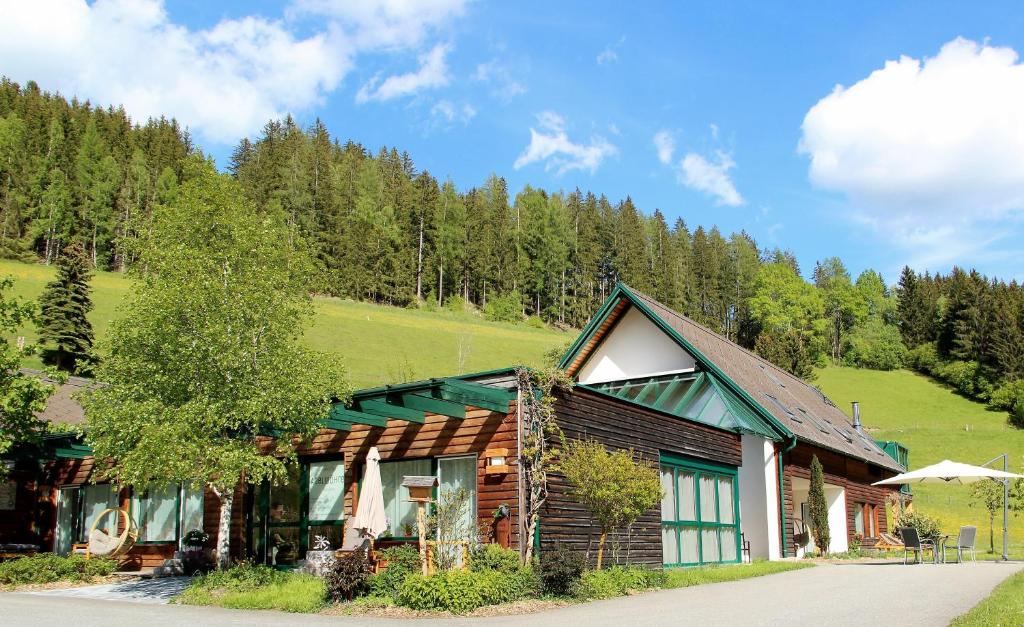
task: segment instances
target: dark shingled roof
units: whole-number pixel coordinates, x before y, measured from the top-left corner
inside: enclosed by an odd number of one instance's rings
[[[70,376],[65,384],[59,386],[52,396],[48,399],[46,409],[38,415],[47,422],[71,424],[76,425],[84,422],[84,410],[74,396],[94,385],[100,385],[91,379],[74,376]],[[22,369],[21,372],[28,375],[37,377],[50,384],[57,385],[55,381],[50,380],[42,371],[30,369]]]
[[[737,344],[631,288],[623,286],[627,291],[713,363],[799,439],[897,472],[904,472],[903,468],[877,445],[872,438],[857,432],[842,411],[818,389]]]

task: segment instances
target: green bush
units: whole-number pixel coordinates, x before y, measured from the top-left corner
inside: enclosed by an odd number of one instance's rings
[[[878,320],[857,328],[847,337],[844,361],[849,365],[878,370],[894,370],[902,367],[907,359],[907,351],[898,328]]]
[[[533,328],[542,329],[546,327],[545,323],[541,317],[537,315],[530,315],[526,320],[526,325]]]
[[[488,298],[484,311],[485,317],[489,320],[501,322],[520,322],[523,320],[522,305],[522,296],[517,292],[512,292],[505,295]]]
[[[540,576],[545,593],[561,596],[569,595],[582,576],[586,566],[585,556],[582,552],[572,550],[563,545],[559,545],[554,551],[545,552],[540,555]]]
[[[602,570],[590,570],[585,572],[573,588],[572,595],[580,599],[603,599],[623,595],[630,591],[635,591],[664,586],[667,580],[666,574],[660,570],[655,570],[634,566],[615,566]]]
[[[272,609],[291,612],[314,613],[323,607],[326,597],[326,587],[323,580],[310,575],[279,571],[269,567],[243,565],[229,569],[195,577],[191,585],[174,600],[178,603],[196,605],[210,605],[238,609]]]
[[[520,568],[520,556],[517,550],[503,548],[497,544],[485,544],[471,550],[469,557],[469,568],[474,571],[491,571],[514,572]]]
[[[895,524],[896,528],[911,527],[915,528],[920,538],[938,538],[942,533],[941,524],[939,520],[917,511],[909,512],[905,511],[897,517]]]
[[[420,572],[421,568],[420,556],[417,549],[408,545],[390,547],[377,552],[378,559],[386,561],[386,568],[381,572],[370,577],[368,584],[371,596],[397,598],[399,588],[406,577],[411,574]]]
[[[374,573],[365,550],[358,549],[337,560],[325,578],[326,591],[333,600],[350,600],[358,594],[366,590],[369,577]]]
[[[282,583],[288,578],[289,573],[277,570],[268,566],[243,563],[228,569],[212,571],[206,574],[195,577],[190,587],[205,590],[216,590],[247,591]]]
[[[5,585],[37,584],[61,581],[84,582],[91,581],[95,578],[107,576],[116,571],[117,567],[116,561],[100,558],[94,558],[87,560],[81,555],[60,556],[48,553],[22,557],[0,563],[0,584]]]
[[[926,374],[934,375],[941,361],[935,343],[924,343],[908,351],[907,356],[907,364],[913,369]]]
[[[511,572],[492,570],[481,571],[463,570],[444,571],[428,576],[413,574],[406,577],[399,589],[397,600],[399,604],[417,610],[432,610],[465,613],[482,606],[509,602],[535,595],[539,588],[535,573],[529,568],[523,567]]]
[[[989,401],[989,406],[994,409],[1008,411],[1010,424],[1018,428],[1024,428],[1024,379],[1018,379],[1013,381],[1006,382],[994,390]]]

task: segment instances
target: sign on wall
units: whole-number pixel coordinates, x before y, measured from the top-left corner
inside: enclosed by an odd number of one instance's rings
[[[14,510],[16,506],[17,483],[14,481],[8,481],[6,482],[0,483],[0,510]]]
[[[323,520],[338,520],[344,518],[345,479],[344,474],[344,464],[343,460],[309,463],[309,504],[308,519],[316,521]]]

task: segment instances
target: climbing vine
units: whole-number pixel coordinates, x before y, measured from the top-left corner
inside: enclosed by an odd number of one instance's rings
[[[554,407],[554,389],[570,389],[574,383],[564,371],[553,369],[532,371],[524,368],[517,371],[518,385],[521,399],[522,447],[519,463],[525,486],[526,514],[527,523],[524,560],[527,564],[532,560],[534,547],[532,540],[535,536],[541,510],[548,496],[547,475],[558,451],[550,445],[552,440],[561,440],[561,433],[556,421]]]

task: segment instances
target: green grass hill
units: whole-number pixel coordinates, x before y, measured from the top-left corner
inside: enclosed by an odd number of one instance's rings
[[[347,368],[353,385],[357,388],[371,387],[376,385],[478,371],[519,364],[535,366],[541,365],[544,353],[571,340],[575,334],[525,325],[489,322],[472,313],[403,309],[329,298],[316,298],[316,317],[305,336],[310,345],[340,358]],[[118,273],[97,272],[92,282],[94,309],[90,317],[98,339],[102,340],[111,320],[119,316],[119,306],[130,289],[130,279]],[[0,260],[0,276],[12,276],[15,281],[13,294],[35,301],[56,272],[54,267]],[[35,341],[35,329],[30,327],[21,331],[28,341]],[[27,365],[38,366],[40,362],[35,361]]]
[[[1010,454],[1011,472],[1021,472],[1024,464],[1024,432],[1007,425],[1005,412],[991,412],[981,404],[962,397],[924,376],[907,371],[886,372],[836,367],[830,367],[818,372],[817,385],[848,414],[852,412],[850,401],[860,401],[862,422],[873,438],[881,440],[897,440],[909,447],[910,467],[917,468],[947,459],[978,465],[1006,452]],[[955,534],[959,524],[972,524],[979,528],[978,548],[988,550],[988,516],[986,510],[970,505],[971,486],[951,484],[913,485],[915,508],[940,519],[946,532]],[[1011,512],[1010,525],[1011,554],[1024,557],[1024,515],[1014,516]],[[996,520],[996,549],[1001,551],[1001,513]]]

